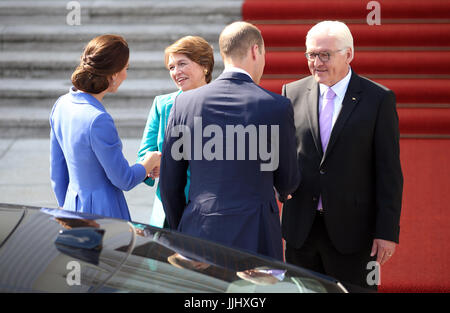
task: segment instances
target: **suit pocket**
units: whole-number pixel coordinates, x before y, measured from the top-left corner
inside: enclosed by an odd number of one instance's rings
[[[203,215],[206,215],[217,214],[219,210],[218,201],[217,197],[213,196],[206,197],[202,198],[197,198],[189,204],[192,206],[192,211],[194,212],[196,211]]]

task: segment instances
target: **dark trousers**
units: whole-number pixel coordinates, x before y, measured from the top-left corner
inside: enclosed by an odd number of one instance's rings
[[[344,255],[335,249],[328,235],[323,216],[317,212],[316,217],[309,235],[304,244],[299,250],[291,246],[286,241],[286,250],[285,252],[286,262],[315,271],[316,272],[330,276],[338,280],[351,292],[372,292],[377,290],[377,284],[370,285],[374,276],[370,273],[374,268],[367,269],[369,261],[376,261],[376,256],[370,257],[371,245],[363,251],[354,254]]]

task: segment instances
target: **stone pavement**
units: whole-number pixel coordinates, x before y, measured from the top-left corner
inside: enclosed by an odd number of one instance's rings
[[[23,137],[46,138],[49,132],[48,115],[54,103],[59,96],[68,92],[71,85],[70,76],[79,62],[84,46],[93,38],[102,34],[118,34],[124,36],[130,47],[130,65],[128,76],[116,94],[105,97],[108,110],[114,119],[121,138],[139,138],[142,134],[141,125],[145,125],[149,110],[155,96],[173,92],[175,87],[164,64],[164,49],[176,40],[187,35],[203,36],[214,48],[215,60],[213,79],[223,71],[223,63],[220,58],[218,41],[220,33],[228,23],[242,19],[241,10],[243,0],[164,0],[91,0],[68,1],[54,0],[1,0],[0,5],[0,138]]]
[[[38,139],[28,138],[5,138],[0,139],[0,203],[8,203],[29,205],[56,208],[57,202],[52,190],[49,175],[49,139],[37,138]],[[130,191],[124,193],[127,200],[132,220],[142,223],[149,223],[156,187],[150,187],[144,184],[140,184]],[[137,153],[141,139],[126,138],[122,139],[124,155],[130,164],[135,162]]]

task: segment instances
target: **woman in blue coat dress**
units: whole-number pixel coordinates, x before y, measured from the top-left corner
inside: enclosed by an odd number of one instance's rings
[[[53,106],[50,117],[50,173],[51,181],[59,206],[66,210],[89,213],[130,220],[130,213],[122,190],[128,191],[146,179],[152,170],[159,166],[160,153],[149,153],[138,163],[130,166],[122,152],[122,144],[113,120],[102,104],[103,97],[108,93],[114,93],[127,76],[129,49],[127,43],[122,37],[115,35],[103,35],[95,38],[88,43],[81,57],[80,63],[72,75],[73,86],[68,93],[60,97]]]
[[[165,130],[170,112],[176,96],[180,93],[203,86],[211,81],[214,64],[214,56],[212,47],[206,40],[198,36],[188,36],[181,38],[165,49],[165,64],[170,74],[170,76],[179,90],[172,93],[158,96],[154,99],[143,134],[142,140],[138,154],[138,161],[142,159],[148,151],[161,151],[163,143]],[[168,226],[165,223],[165,215],[160,197],[158,184],[152,210],[151,218],[149,223],[154,226],[161,227]],[[188,169],[185,191],[186,199],[188,198],[189,185],[190,181],[190,173]],[[154,179],[149,178],[144,181],[149,186],[154,186]],[[158,176],[157,172],[152,176]]]

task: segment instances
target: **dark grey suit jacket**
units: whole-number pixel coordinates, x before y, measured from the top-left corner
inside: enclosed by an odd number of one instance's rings
[[[325,223],[332,242],[341,253],[354,253],[372,244],[373,239],[377,238],[398,242],[403,180],[399,155],[399,124],[394,93],[385,87],[359,76],[353,72],[346,92],[341,111],[332,130],[326,153],[323,153],[320,138],[318,110],[319,86],[312,76],[284,85],[281,93],[290,99],[294,107],[294,117],[296,129],[298,161],[302,177],[301,183],[293,195],[293,199],[286,202],[283,209],[282,226],[283,236],[289,244],[297,248],[301,247],[309,234],[316,212],[320,195],[322,195]]]

